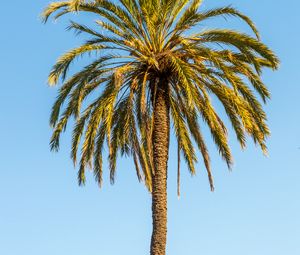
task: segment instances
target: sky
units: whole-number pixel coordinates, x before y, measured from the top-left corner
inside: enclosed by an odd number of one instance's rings
[[[0,254],[13,255],[65,255],[100,254],[111,255],[124,254],[139,255],[148,253],[151,234],[151,197],[143,185],[137,182],[132,162],[127,159],[119,159],[116,184],[111,186],[106,173],[103,190],[99,190],[89,172],[86,187],[77,187],[77,174],[70,159],[70,129],[63,136],[59,153],[50,153],[49,144],[51,129],[48,123],[51,106],[58,90],[47,86],[47,75],[58,56],[81,42],[83,38],[74,38],[73,32],[65,32],[66,21],[72,17],[54,23],[42,24],[38,15],[50,0],[29,1],[17,0],[1,2],[0,15],[1,32],[0,37],[0,182]],[[230,141],[235,160],[233,171],[228,172],[208,134],[206,140],[210,149],[216,187],[215,193],[210,192],[203,165],[197,164],[197,175],[191,178],[186,166],[182,165],[182,195],[179,201],[176,194],[176,145],[171,141],[170,151],[168,192],[168,243],[167,254],[178,255],[187,254],[224,255],[265,255],[300,254],[300,184],[300,104],[299,67],[300,51],[298,46],[300,39],[300,0],[281,1],[265,0],[248,1],[236,0],[204,0],[203,8],[232,4],[252,18],[261,32],[262,40],[276,52],[282,63],[277,72],[266,71],[263,77],[272,93],[272,99],[265,108],[272,135],[268,142],[269,156],[265,157],[250,141],[247,150],[241,151],[231,132]],[[248,32],[244,24],[232,20],[208,21],[205,26],[232,27]]]

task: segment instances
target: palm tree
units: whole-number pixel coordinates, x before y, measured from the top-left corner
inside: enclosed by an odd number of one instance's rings
[[[54,130],[50,145],[53,150],[58,150],[60,137],[70,119],[75,118],[71,156],[75,165],[77,161],[77,151],[81,147],[78,177],[79,184],[85,184],[85,168],[91,168],[100,187],[102,183],[102,166],[103,148],[107,145],[109,152],[109,166],[111,183],[115,181],[116,160],[118,154],[132,156],[135,166],[138,179],[144,182],[152,195],[153,230],[151,244],[151,255],[165,255],[167,228],[167,167],[169,152],[170,126],[172,122],[178,143],[178,163],[182,154],[191,174],[195,174],[195,165],[197,161],[193,140],[201,153],[208,176],[211,190],[214,189],[208,150],[200,129],[200,117],[208,127],[221,156],[230,168],[232,164],[232,157],[227,138],[227,130],[221,118],[212,105],[211,98],[215,98],[221,102],[235,132],[236,137],[242,148],[246,146],[246,136],[251,136],[254,142],[258,144],[265,154],[267,150],[265,142],[270,133],[266,121],[266,115],[260,101],[265,103],[271,94],[260,78],[263,67],[274,69],[278,67],[279,61],[272,51],[260,41],[259,33],[250,19],[232,7],[218,8],[200,12],[201,0],[122,0],[118,1],[106,0],[71,0],[54,2],[45,9],[43,16],[45,23],[52,14],[57,18],[71,12],[87,12],[98,18],[90,27],[71,21],[68,29],[88,35],[89,39],[80,46],[71,50],[60,57],[49,75],[49,85],[56,85],[61,79],[62,85],[52,109],[50,122]],[[240,18],[253,30],[253,36],[233,30],[223,29],[203,29],[202,22],[217,16]],[[73,60],[85,54],[95,54],[91,58],[91,63],[72,75],[67,74]]]

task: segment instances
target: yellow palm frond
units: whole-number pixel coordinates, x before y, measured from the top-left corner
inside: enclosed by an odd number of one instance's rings
[[[153,127],[155,112],[154,107],[157,94],[163,90],[168,92],[168,108],[178,144],[178,156],[183,155],[191,173],[195,174],[197,161],[195,147],[200,151],[212,191],[214,186],[208,150],[200,129],[201,125],[206,125],[221,156],[230,168],[233,162],[224,118],[228,119],[239,143],[243,149],[249,136],[260,146],[263,152],[267,152],[266,141],[270,134],[263,105],[271,96],[269,91],[262,78],[263,68],[278,69],[279,60],[272,50],[261,41],[256,27],[250,18],[230,6],[206,10],[202,9],[201,0],[122,0],[118,1],[106,0],[71,0],[50,3],[41,15],[46,23],[50,16],[56,19],[68,14],[85,12],[92,15],[96,20],[87,25],[71,21],[67,29],[86,37],[86,41],[81,45],[69,51],[61,56],[51,70],[48,81],[50,85],[61,84],[50,118],[50,123],[54,130],[50,143],[52,150],[58,150],[61,133],[65,130],[70,120],[75,117],[72,141],[71,159],[75,162],[79,161],[78,179],[80,184],[85,184],[85,168],[93,168],[96,182],[101,186],[103,173],[102,164],[105,147],[109,152],[110,177],[112,184],[115,180],[117,157],[123,155],[132,157],[139,181],[143,181],[151,193],[152,178],[155,173],[153,158]],[[218,17],[235,17],[246,23],[252,31],[253,35],[229,29],[199,29],[204,21]],[[90,63],[71,75],[69,71],[73,62],[81,56],[91,59]],[[214,104],[212,98],[222,105],[227,117],[220,114]],[[77,156],[79,149],[81,154]]]

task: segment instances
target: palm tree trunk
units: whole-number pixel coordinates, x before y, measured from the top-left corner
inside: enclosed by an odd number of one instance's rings
[[[152,207],[153,229],[151,244],[151,255],[165,255],[166,250],[167,228],[167,169],[169,149],[169,136],[170,128],[169,105],[167,82],[158,87],[155,97],[154,104],[154,122],[152,142],[153,142],[153,150],[154,172],[152,178]]]

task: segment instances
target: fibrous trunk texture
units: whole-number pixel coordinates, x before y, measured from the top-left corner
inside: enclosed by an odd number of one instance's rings
[[[168,161],[169,139],[170,126],[169,107],[167,84],[164,84],[165,88],[162,86],[158,87],[155,97],[154,104],[154,114],[153,141],[153,152],[154,172],[152,178],[152,207],[153,229],[151,244],[151,255],[165,255],[166,251],[167,229],[167,167]]]

